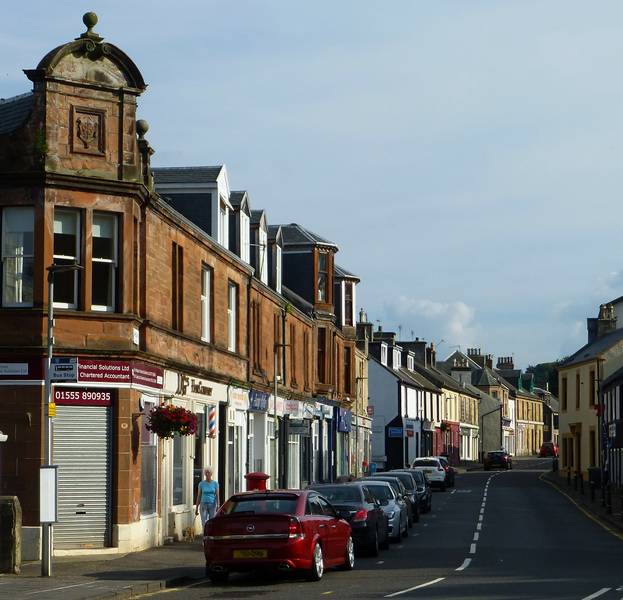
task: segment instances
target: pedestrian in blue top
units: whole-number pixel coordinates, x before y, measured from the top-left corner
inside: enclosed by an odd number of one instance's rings
[[[204,471],[205,479],[198,484],[195,515],[201,513],[202,529],[208,520],[213,518],[218,508],[218,497],[219,487],[218,482],[212,479],[212,470],[207,467]]]

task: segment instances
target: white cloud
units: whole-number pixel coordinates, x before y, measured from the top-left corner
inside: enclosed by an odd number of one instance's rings
[[[477,326],[475,322],[475,310],[463,301],[458,300],[445,302],[428,299],[421,299],[400,295],[392,302],[387,304],[385,312],[391,320],[402,324],[404,332],[412,329],[418,335],[435,341],[442,337],[448,345],[459,345],[466,347],[474,343],[477,336]]]

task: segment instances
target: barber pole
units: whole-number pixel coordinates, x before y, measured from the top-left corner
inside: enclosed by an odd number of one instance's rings
[[[217,425],[216,420],[216,407],[210,405],[208,413],[208,437],[215,438],[216,436]]]

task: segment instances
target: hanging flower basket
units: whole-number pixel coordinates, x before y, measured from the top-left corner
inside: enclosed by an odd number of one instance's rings
[[[159,438],[164,439],[172,438],[176,435],[184,436],[196,434],[197,428],[197,419],[196,414],[181,407],[170,405],[160,405],[151,410],[148,417],[147,429],[156,434]]]

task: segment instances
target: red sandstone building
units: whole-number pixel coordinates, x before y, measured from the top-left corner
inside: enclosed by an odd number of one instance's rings
[[[137,100],[147,87],[133,60],[93,31],[96,18],[85,16],[87,31],[74,41],[50,51],[28,75],[34,91],[0,102],[0,238],[2,277],[0,316],[0,428],[9,436],[0,463],[0,494],[17,494],[23,509],[25,559],[37,557],[39,544],[38,476],[43,457],[44,373],[47,339],[47,266],[76,263],[84,269],[55,275],[54,384],[53,463],[59,465],[59,520],[54,529],[54,551],[109,547],[129,551],[163,543],[194,521],[193,492],[204,467],[213,466],[225,496],[244,487],[244,474],[257,469],[271,474],[271,484],[295,487],[347,472],[351,405],[354,394],[354,286],[348,301],[333,284],[335,245],[318,237],[299,244],[300,227],[268,225],[264,211],[251,211],[248,193],[231,191],[225,167],[153,170],[149,167],[153,151],[146,139],[147,123],[137,120]],[[145,428],[147,411],[165,401],[197,413],[198,435],[160,441]],[[307,260],[303,270],[295,261]]]

